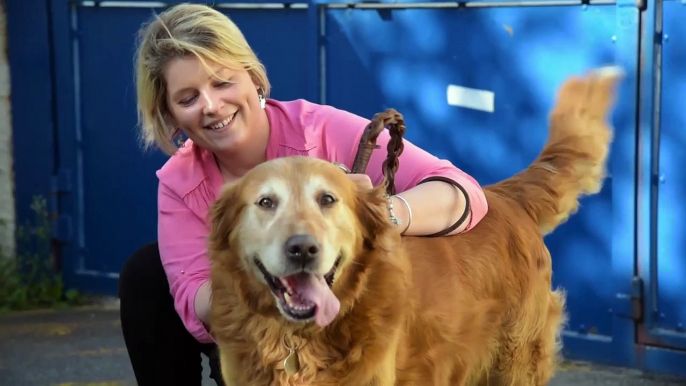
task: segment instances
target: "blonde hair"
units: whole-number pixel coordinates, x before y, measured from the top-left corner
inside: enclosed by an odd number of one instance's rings
[[[182,4],[173,7],[158,15],[141,28],[136,56],[136,74],[138,119],[141,140],[146,149],[156,144],[161,150],[170,155],[174,154],[178,148],[174,143],[175,128],[171,127],[169,110],[166,101],[166,84],[163,73],[164,67],[170,60],[191,54],[196,56],[208,72],[216,75],[207,63],[212,62],[234,70],[247,70],[254,84],[261,88],[265,98],[269,95],[270,87],[265,68],[249,45],[239,28],[225,15],[208,6],[196,4]]]

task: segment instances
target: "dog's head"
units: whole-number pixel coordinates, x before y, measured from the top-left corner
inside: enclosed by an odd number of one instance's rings
[[[218,198],[211,210],[211,256],[216,269],[227,276],[227,280],[240,281],[240,285],[235,287],[248,305],[278,309],[287,320],[302,322],[314,321],[321,326],[328,325],[335,318],[342,306],[349,307],[361,290],[359,283],[368,262],[360,260],[370,248],[384,248],[384,244],[398,239],[388,236],[394,234],[382,188],[366,189],[349,179],[341,169],[327,161],[304,157],[290,157],[269,161],[254,168],[237,183],[226,188]]]

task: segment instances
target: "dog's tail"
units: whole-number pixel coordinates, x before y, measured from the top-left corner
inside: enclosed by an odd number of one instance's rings
[[[585,195],[595,194],[601,189],[606,170],[606,163],[612,138],[611,126],[607,121],[615,102],[617,84],[624,74],[619,67],[605,67],[595,70],[583,77],[572,77],[565,82],[559,91],[556,103],[549,117],[550,130],[549,137],[543,150],[537,159],[525,170],[488,188],[493,193],[508,197],[518,202],[538,224],[541,231],[544,235],[551,232],[577,210],[579,198]]]

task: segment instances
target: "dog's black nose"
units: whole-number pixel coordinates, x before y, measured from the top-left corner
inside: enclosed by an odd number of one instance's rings
[[[315,238],[310,235],[303,234],[293,236],[288,239],[285,244],[285,250],[286,256],[289,260],[298,265],[305,265],[317,258],[319,251],[319,246]]]

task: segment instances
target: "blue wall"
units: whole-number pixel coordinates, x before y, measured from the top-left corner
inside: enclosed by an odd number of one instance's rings
[[[33,219],[34,215],[31,209],[31,203],[34,196],[50,197],[52,177],[55,173],[57,148],[55,144],[56,128],[53,115],[54,111],[52,48],[49,41],[51,25],[48,3],[43,0],[6,1],[8,45],[7,52],[10,64],[10,78],[12,113],[13,159],[15,166],[15,196],[18,225],[24,225]]]
[[[581,211],[546,240],[554,259],[554,285],[567,289],[570,323],[565,335],[565,354],[570,357],[664,372],[686,373],[678,364],[685,364],[686,288],[682,279],[686,271],[686,257],[680,253],[683,183],[678,170],[684,163],[682,148],[686,71],[686,29],[676,20],[686,20],[686,6],[678,0],[651,2],[641,10],[633,0],[601,4],[555,4],[496,6],[483,0],[453,8],[418,8],[419,2],[397,2],[415,7],[396,9],[372,9],[369,4],[332,2],[306,3],[280,8],[231,9],[231,2],[215,1],[240,27],[268,69],[275,99],[304,98],[336,106],[367,117],[392,106],[406,117],[408,139],[440,157],[447,158],[486,185],[518,172],[536,157],[547,135],[547,114],[560,83],[569,76],[600,65],[619,64],[628,71],[613,120],[617,131],[610,164],[611,175],[600,193],[583,201]],[[28,218],[28,201],[33,194],[51,195],[58,182],[68,181],[68,188],[55,203],[65,278],[71,287],[114,295],[117,275],[125,259],[139,246],[156,238],[156,171],[166,158],[158,152],[142,153],[136,141],[135,97],[132,71],[135,32],[154,12],[136,0],[123,7],[70,4],[67,0],[8,2],[8,18],[18,213],[20,221]],[[448,84],[484,90],[496,95],[493,113],[448,105],[446,98]],[[657,28],[664,14],[664,37]]]

